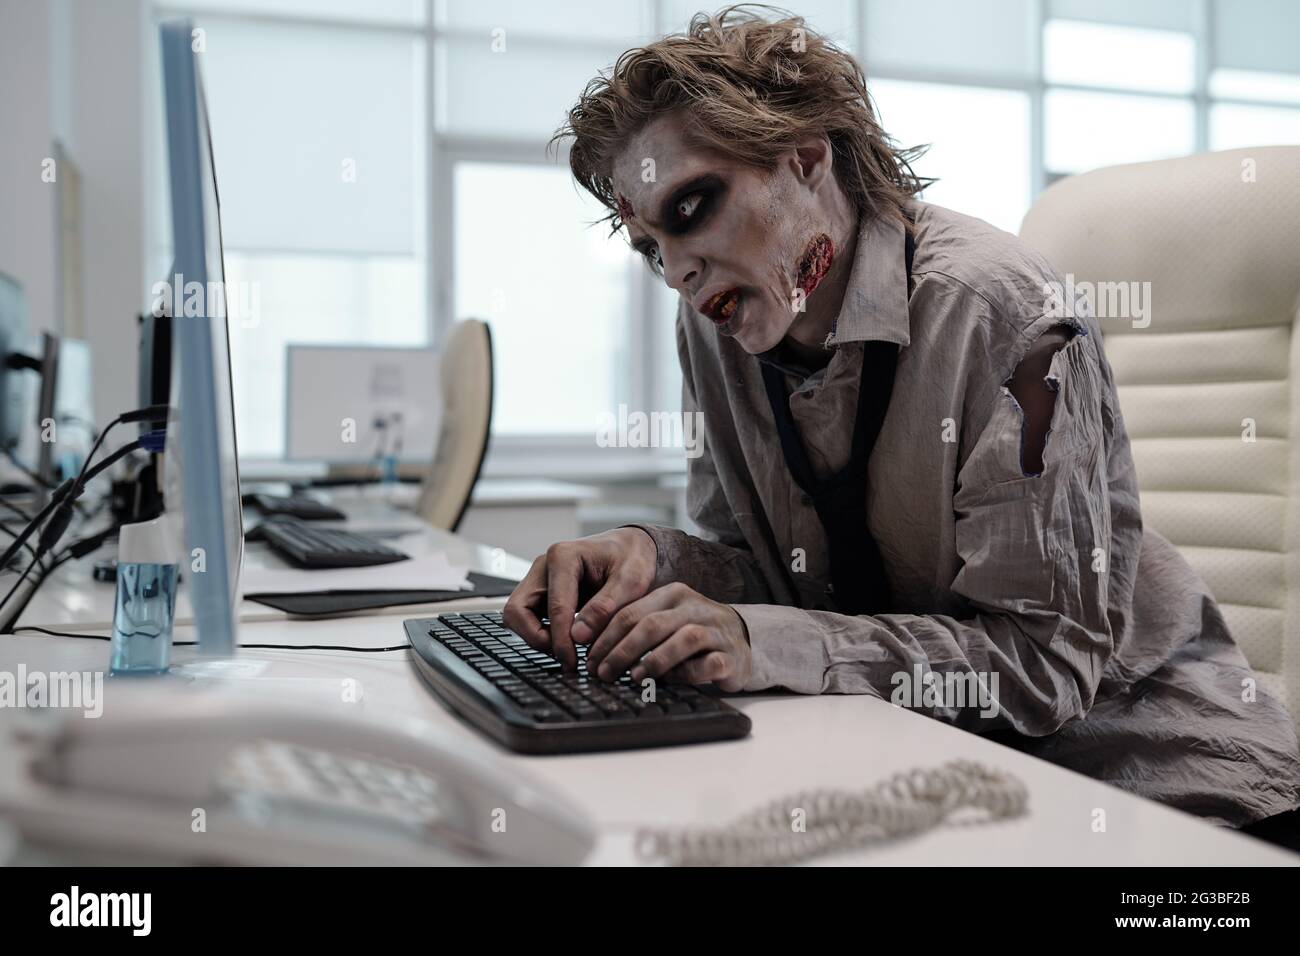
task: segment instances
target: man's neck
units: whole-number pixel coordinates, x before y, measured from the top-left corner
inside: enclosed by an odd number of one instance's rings
[[[825,345],[833,330],[845,298],[855,258],[858,233],[856,217],[851,217],[840,233],[842,242],[826,275],[805,303],[806,310],[791,326],[782,343],[788,354],[800,363],[814,369],[828,365],[832,352]]]

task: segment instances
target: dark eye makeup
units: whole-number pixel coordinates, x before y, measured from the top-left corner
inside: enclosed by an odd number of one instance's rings
[[[725,192],[725,184],[721,178],[711,173],[695,178],[679,186],[664,202],[660,217],[664,230],[671,235],[682,235],[697,227],[706,220],[716,208],[720,199]],[[656,242],[646,235],[633,242],[634,249],[642,255],[651,271],[657,275],[663,275],[663,262]]]
[[[665,204],[661,218],[667,231],[674,234],[681,234],[699,225],[710,215],[725,190],[725,185],[721,178],[712,174],[707,174],[686,182],[674,192]]]

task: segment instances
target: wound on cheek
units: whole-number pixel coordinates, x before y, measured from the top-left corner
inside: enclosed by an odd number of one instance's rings
[[[619,217],[624,221],[628,221],[634,218],[635,214],[632,206],[625,196],[618,194],[616,198]]]
[[[829,235],[822,233],[810,240],[796,267],[796,286],[806,297],[812,293],[828,272],[834,258],[834,245]]]

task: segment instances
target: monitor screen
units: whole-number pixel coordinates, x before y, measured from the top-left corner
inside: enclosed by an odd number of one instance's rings
[[[25,410],[29,405],[28,376],[10,365],[10,356],[28,350],[26,308],[22,288],[16,280],[0,272],[0,452],[12,452],[19,444],[23,428],[29,425],[28,416]]]
[[[173,275],[169,277],[173,318],[172,419],[169,423],[165,464],[168,510],[175,512],[178,489],[184,518],[185,571],[202,653],[222,655],[234,652],[239,571],[244,547],[230,363],[219,202],[210,133],[199,65],[192,48],[193,27],[188,20],[160,25],[174,261]]]
[[[286,447],[288,459],[332,463],[379,463],[389,458],[397,462],[430,463],[438,439],[441,411],[439,352],[425,348],[308,345],[290,344],[286,351]]]

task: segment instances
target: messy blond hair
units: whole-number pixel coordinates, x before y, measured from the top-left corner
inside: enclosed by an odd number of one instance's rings
[[[914,174],[910,166],[924,148],[899,149],[879,126],[860,65],[849,54],[806,26],[803,18],[775,8],[745,4],[693,16],[687,31],[623,53],[611,68],[590,81],[551,142],[572,138],[568,160],[575,179],[610,211],[606,217],[615,231],[622,225],[611,175],[612,160],[632,136],[655,117],[680,108],[687,118],[689,140],[755,167],[773,169],[779,155],[805,136],[824,132],[831,145],[836,179],[861,216],[901,218],[902,204],[931,182]],[[759,11],[776,15],[780,19],[766,20]]]

